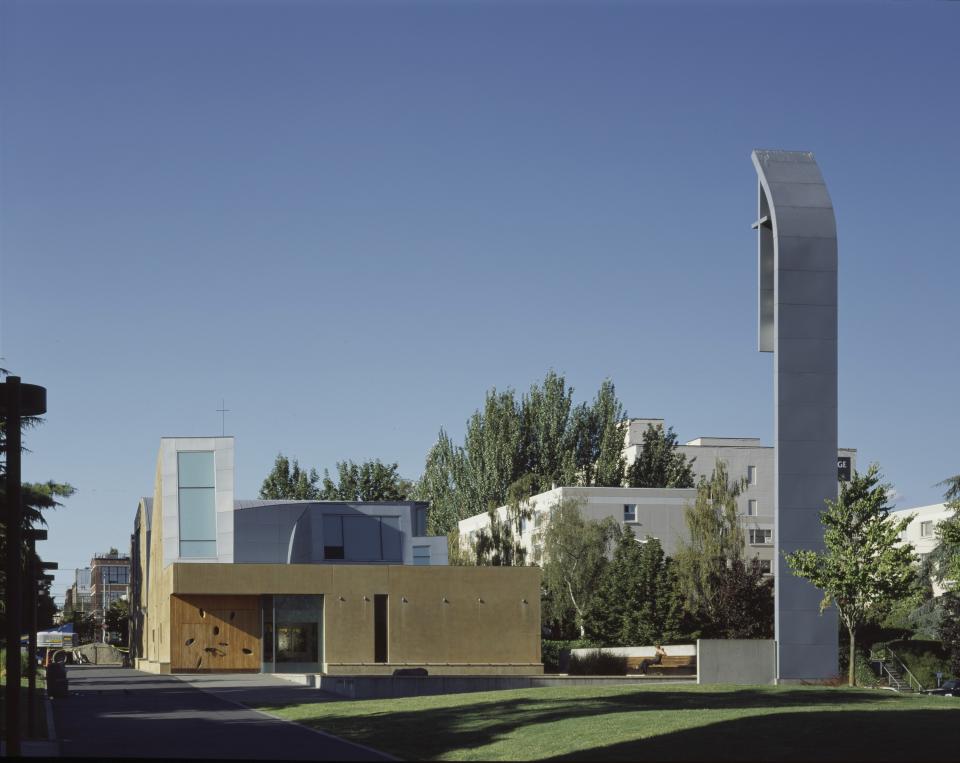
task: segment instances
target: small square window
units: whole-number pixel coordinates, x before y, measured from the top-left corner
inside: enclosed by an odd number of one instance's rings
[[[431,565],[431,555],[429,546],[413,546],[413,565]]]
[[[924,538],[933,537],[933,521],[925,521],[920,523],[920,536]]]
[[[636,504],[624,504],[623,511],[623,522],[636,522]]]
[[[771,543],[772,535],[772,529],[749,529],[749,542],[753,545],[768,545]]]
[[[772,567],[771,560],[764,560],[757,559],[755,562],[759,568],[760,572],[764,574],[771,574]]]

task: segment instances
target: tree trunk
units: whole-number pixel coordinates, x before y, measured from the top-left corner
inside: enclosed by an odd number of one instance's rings
[[[850,687],[856,686],[855,669],[855,630],[852,628],[848,628],[849,632],[849,663],[848,682]]]

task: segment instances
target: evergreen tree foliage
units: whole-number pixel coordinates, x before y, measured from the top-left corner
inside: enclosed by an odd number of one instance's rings
[[[648,424],[643,436],[642,449],[627,471],[626,478],[628,487],[673,488],[689,488],[695,485],[692,467],[693,460],[688,461],[685,455],[677,450],[677,436],[671,427],[664,431],[663,426]]]
[[[47,526],[43,512],[63,506],[62,500],[73,495],[76,491],[72,484],[49,481],[37,483],[21,483],[22,512],[21,527],[22,531]],[[21,599],[24,607],[23,622],[29,622],[30,608],[36,603],[38,614],[38,625],[49,624],[56,609],[48,582],[42,580],[38,585],[38,600],[32,598],[28,576],[32,565],[41,561],[39,555],[30,556],[30,542],[23,537],[21,548],[21,558],[23,566]],[[7,556],[6,507],[6,461],[7,441],[4,421],[0,420],[0,454],[4,454],[0,466],[0,630],[5,627],[5,615],[3,611],[3,603],[6,592],[6,560]],[[21,431],[34,428],[44,421],[38,417],[23,417]],[[8,373],[4,369],[0,369],[0,379]]]
[[[855,686],[855,648],[857,628],[868,621],[882,619],[895,601],[909,594],[915,577],[913,548],[911,544],[900,544],[900,536],[912,517],[896,520],[889,517],[888,485],[882,483],[878,466],[873,463],[865,474],[854,474],[850,481],[843,483],[838,501],[827,500],[828,509],[820,514],[824,529],[825,551],[801,550],[785,556],[795,575],[805,578],[822,590],[821,612],[834,603],[849,635],[849,684]]]
[[[513,390],[499,391],[493,388],[487,393],[483,405],[468,419],[463,445],[456,445],[444,429],[428,454],[423,475],[417,485],[417,498],[431,503],[428,524],[433,532],[451,532],[459,520],[487,511],[489,507],[506,505],[509,487],[532,474],[526,484],[532,495],[557,485],[621,486],[623,482],[622,433],[623,407],[617,399],[613,383],[605,380],[592,403],[573,404],[573,390],[560,375],[551,370],[541,384],[535,384],[518,400]]]
[[[954,677],[960,677],[960,594],[953,591],[948,591],[940,597],[940,618],[938,630],[938,635],[944,647],[950,653],[950,668]]]
[[[583,499],[564,498],[550,508],[548,520],[542,533],[542,559],[534,560],[542,563],[543,609],[541,618],[557,632],[570,635],[570,629],[582,640],[585,636],[585,614],[597,589],[602,573],[608,562],[607,558],[618,529],[617,523],[611,518],[601,521],[587,520],[582,513]]]
[[[621,646],[657,644],[675,639],[679,636],[683,619],[681,598],[678,591],[670,560],[666,558],[659,540],[649,536],[639,543],[631,528],[627,527],[620,533],[612,560],[604,568],[596,593],[591,600],[586,619],[586,637],[604,645]]]
[[[938,524],[936,531],[938,542],[929,557],[932,573],[939,583],[944,584],[957,591],[960,585],[960,474],[938,483],[946,487],[944,496],[946,509],[953,509],[953,514]]]
[[[282,453],[277,456],[272,470],[265,479],[262,484],[259,495],[260,499],[287,500],[320,500],[321,492],[318,486],[319,476],[316,469],[302,470],[296,458],[292,463]]]
[[[320,496],[322,500],[349,501],[404,501],[413,491],[413,485],[398,474],[398,464],[384,464],[377,459],[356,464],[352,461],[340,462],[336,464],[338,481],[334,482],[330,477],[329,472],[325,470]]]

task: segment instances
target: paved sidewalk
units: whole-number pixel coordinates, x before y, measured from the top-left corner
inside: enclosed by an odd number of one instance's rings
[[[280,720],[242,705],[264,702],[268,704],[320,700],[327,696],[314,689],[267,676],[174,676],[150,674],[127,668],[88,666],[68,667],[70,697],[52,701],[61,755],[97,758],[124,757],[327,760],[371,761],[392,759],[387,756],[288,721]]]

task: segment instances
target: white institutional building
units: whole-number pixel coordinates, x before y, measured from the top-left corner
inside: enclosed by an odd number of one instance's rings
[[[937,525],[944,520],[952,516],[955,511],[942,503],[931,505],[901,509],[890,512],[891,516],[897,520],[913,514],[912,519],[901,535],[901,539],[912,544],[921,561],[925,560],[938,544]],[[947,589],[934,579],[932,583],[934,596],[939,596]]]
[[[591,487],[557,487],[532,497],[529,503],[535,518],[524,525],[521,540],[531,559],[538,559],[537,539],[551,506],[565,498],[576,497],[583,501],[582,512],[586,518],[597,520],[610,517],[631,528],[639,539],[649,535],[659,539],[667,555],[674,553],[680,541],[688,538],[683,508],[695,500],[696,489]],[[759,559],[765,571],[770,571],[774,550],[774,447],[762,445],[759,438],[700,437],[678,446],[678,450],[691,462],[695,479],[709,478],[718,460],[725,462],[730,480],[745,478],[746,485],[738,501],[744,532],[746,557]],[[624,454],[628,467],[642,450],[643,435],[648,425],[664,426],[664,419],[631,419],[626,424]],[[481,528],[489,525],[488,515],[484,513],[459,521],[459,532],[464,541],[472,544]],[[855,468],[856,449],[842,448],[838,450],[838,461],[846,459],[851,471]],[[497,509],[502,518],[506,517],[506,506]]]

